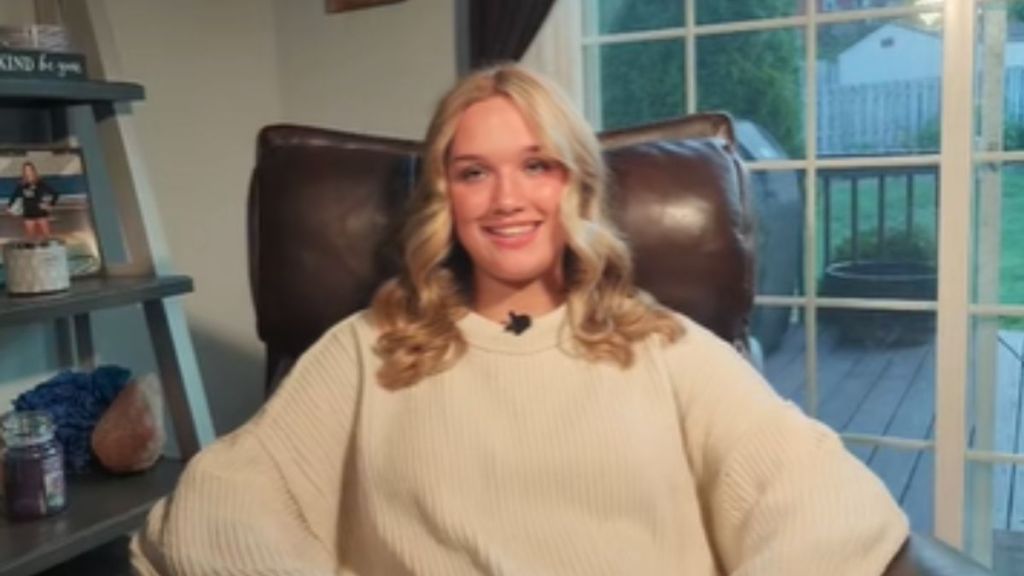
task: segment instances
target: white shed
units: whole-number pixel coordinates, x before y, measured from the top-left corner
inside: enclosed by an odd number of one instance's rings
[[[837,83],[844,85],[936,78],[941,75],[942,41],[939,33],[891,21],[870,33],[842,52],[838,58]]]
[[[870,33],[839,54],[833,79],[839,84],[846,85],[937,78],[941,76],[942,56],[942,40],[940,32],[892,21]],[[1009,37],[1005,45],[1005,68],[1024,67],[1024,26],[1013,22],[1009,31]]]

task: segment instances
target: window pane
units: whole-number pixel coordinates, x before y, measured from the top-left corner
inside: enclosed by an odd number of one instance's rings
[[[684,0],[583,0],[585,31],[589,35],[639,31],[681,27],[684,23]]]
[[[1024,46],[1021,42],[1020,32],[1024,18],[1024,3],[1005,4],[1001,2],[984,4],[976,32],[978,40],[975,57],[976,76],[975,97],[980,112],[976,129],[976,146],[983,150],[1024,150]]]
[[[757,343],[763,360],[763,374],[776,391],[785,398],[793,399],[798,391],[802,390],[806,380],[806,346],[805,329],[801,319],[799,308],[758,306],[753,313],[751,332]]]
[[[931,438],[934,413],[934,378],[935,314],[931,312],[917,312],[824,308],[819,311],[819,333],[816,416],[838,432],[894,436],[915,439]],[[804,393],[796,393],[794,399],[804,399]],[[810,399],[802,403],[809,409]]]
[[[940,8],[944,0],[818,0],[818,10],[822,12],[848,11],[852,10],[867,9],[885,7],[894,7],[930,4]]]
[[[830,297],[936,300],[936,291],[938,168],[934,166],[915,167],[821,170],[818,174],[817,228],[818,250],[818,289],[820,295]]]
[[[913,342],[906,340],[886,346],[884,338],[869,345],[839,341],[835,345],[844,348],[842,355],[854,359],[840,386],[821,388],[830,395],[819,395],[821,403],[820,417],[844,432],[862,434],[880,435],[914,439],[931,439],[933,432],[935,381],[934,328],[922,329],[922,325],[935,317],[931,313],[857,311],[861,315],[859,320],[866,320],[867,314],[884,315],[896,319],[898,327],[882,337],[886,338],[894,335],[905,336],[911,329],[920,331]],[[842,398],[853,398],[857,404],[853,407],[843,405]],[[840,352],[834,348],[835,354],[826,353],[824,359],[830,359]],[[827,374],[829,369],[822,367],[821,374]]]
[[[914,466],[911,477],[905,485],[902,493],[898,501],[901,507],[907,512],[912,530],[919,533],[928,534],[932,533],[934,524],[934,512],[935,460],[933,451],[930,450],[903,456],[904,462],[909,462]],[[873,462],[871,467],[881,476],[888,487],[887,474],[882,467],[886,459],[894,459],[898,456],[885,457],[885,453],[894,451],[890,449],[884,449],[877,462]],[[895,488],[890,488],[890,492],[895,494]]]
[[[968,385],[967,416],[968,449],[1009,454],[1024,454],[1024,419],[1022,413],[1024,398],[1023,364],[1024,352],[1024,318],[974,318],[968,354],[970,379]],[[1020,567],[1024,548],[1024,466],[1008,464],[994,465],[975,463],[968,466],[966,509],[968,534],[982,544],[979,548],[984,560],[991,560],[997,574],[1018,574],[1010,566]]]
[[[972,291],[975,302],[986,304],[1024,304],[1024,164],[983,164],[976,168],[973,228],[973,246]]]
[[[751,197],[753,204],[754,228],[756,235],[755,284],[756,294],[790,296],[803,293],[804,171],[750,170]],[[788,307],[759,306],[754,309],[751,319],[751,334],[755,338],[763,356],[766,376],[781,394],[790,395],[805,381],[804,368],[805,348],[800,309]],[[739,150],[744,159],[750,160],[753,155],[771,156],[757,148],[767,145],[760,134],[749,134],[749,123],[738,123],[737,128]]]
[[[603,45],[588,48],[586,74],[589,80],[588,93],[600,96],[588,98],[588,115],[592,121],[597,120],[601,129],[607,130],[623,128],[681,116],[685,113],[684,63],[684,42],[677,40],[641,42]]]
[[[930,533],[933,527],[934,455],[931,450],[905,450],[850,442],[846,446],[860,459],[882,480],[894,498],[907,514],[913,531],[926,534]]]
[[[1024,454],[1024,422],[1022,418],[1024,338],[1024,318],[975,318],[968,353],[970,376],[967,407],[968,447],[975,450],[1008,454]],[[991,561],[997,575],[1019,574],[1010,567],[1020,567],[1024,551],[1024,466],[1007,464],[993,465],[975,463],[968,467],[966,510],[967,531],[986,561]]]
[[[934,441],[935,401],[935,348],[933,337],[920,344],[893,346],[846,343],[831,328],[822,328],[817,334],[819,418],[838,431],[920,440]],[[928,533],[932,531],[935,460],[931,450],[904,450],[850,441],[846,447],[877,475],[906,512],[913,530]],[[764,374],[781,396],[803,405],[806,398],[806,360],[805,330],[803,324],[794,323],[784,334],[781,345],[764,355]],[[903,324],[906,320],[897,317],[894,324]],[[791,318],[798,319],[799,315],[792,311]]]
[[[914,439],[931,439],[933,432],[935,379],[934,374],[935,314],[930,312],[830,309],[820,309],[816,346],[817,354],[816,407],[811,406],[805,369],[806,331],[799,309],[762,306],[755,311],[752,331],[761,348],[765,376],[780,395],[793,401],[839,432],[893,436]],[[769,320],[779,322],[774,327]]]
[[[1024,562],[1024,464],[969,462],[967,470],[967,491],[964,532],[967,542],[975,542],[982,556],[981,561],[992,569],[995,576],[1019,576]]]
[[[941,29],[923,26],[917,17],[895,20],[862,21],[821,26],[819,33],[817,83],[818,105],[818,125],[817,145],[821,156],[936,153],[939,144],[942,49]]]
[[[700,37],[697,42],[697,58],[698,108],[703,111],[724,110],[740,120],[751,121],[761,128],[777,142],[786,156],[792,158],[803,157],[805,148],[803,140],[804,130],[803,66],[804,41],[801,29],[782,29],[761,32],[726,34]]]
[[[969,447],[978,450],[1024,454],[1024,420],[1022,414],[1024,362],[1024,318],[974,318],[969,355],[970,379],[968,391],[969,399],[968,411]]]
[[[756,293],[760,295],[776,295],[789,296],[803,293],[803,230],[804,226],[803,171],[771,171],[751,170],[749,178],[757,242],[756,247]],[[747,160],[751,152],[744,137],[744,130],[737,130],[741,151]]]
[[[749,20],[792,16],[798,14],[803,14],[805,10],[804,2],[799,0],[758,0],[754,2],[745,2],[714,0],[695,0],[696,20],[700,24],[722,23]]]

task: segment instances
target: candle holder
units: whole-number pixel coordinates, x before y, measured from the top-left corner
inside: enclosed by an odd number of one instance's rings
[[[3,476],[7,518],[16,521],[31,520],[51,515],[63,510],[67,505],[62,448],[55,437],[55,426],[51,415],[43,410],[42,411],[11,412],[0,418],[0,428],[6,447],[3,457]]]

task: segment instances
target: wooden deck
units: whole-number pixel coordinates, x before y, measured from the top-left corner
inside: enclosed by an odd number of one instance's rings
[[[933,439],[935,420],[935,350],[933,342],[912,346],[868,346],[842,343],[831,331],[824,329],[818,337],[818,417],[839,432],[882,435],[913,439]],[[931,532],[933,521],[934,456],[931,451],[903,450],[849,443],[850,450],[876,472],[907,512],[916,531]],[[1024,419],[1022,415],[1022,364],[1024,360],[1024,332],[1000,331],[996,365],[994,449],[1003,452],[1024,453]],[[805,407],[805,333],[803,325],[793,325],[778,349],[765,357],[765,371],[769,380],[782,395]],[[1024,533],[1024,466],[1001,464],[992,467],[992,526],[994,530]],[[970,437],[973,441],[975,430],[972,426]]]

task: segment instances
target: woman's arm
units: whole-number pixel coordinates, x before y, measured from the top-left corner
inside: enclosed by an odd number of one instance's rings
[[[8,197],[7,207],[10,208],[17,200],[23,196],[23,185],[19,183],[15,188],[14,192]]]
[[[836,434],[826,426],[805,416],[797,407],[783,400],[736,351],[699,327],[688,322],[686,336],[691,342],[673,348],[671,371],[675,379],[685,441],[709,522],[709,530],[722,565],[732,575],[785,574],[789,575],[868,576],[881,574],[908,535],[908,521],[879,479],[845,448]]]
[[[195,575],[225,576],[232,575],[334,575],[336,561],[329,548],[320,541],[307,523],[275,461],[251,430],[244,429],[217,443],[194,458],[173,494],[157,504],[150,514],[145,526],[132,540],[132,565],[142,575],[176,576]]]
[[[333,329],[299,360],[291,374],[261,412],[243,427],[200,453],[190,462],[174,493],[156,506],[132,543],[132,563],[139,573],[166,576],[196,576],[261,575],[265,576],[334,575],[340,565],[338,523],[346,453],[359,389],[352,320]]]

